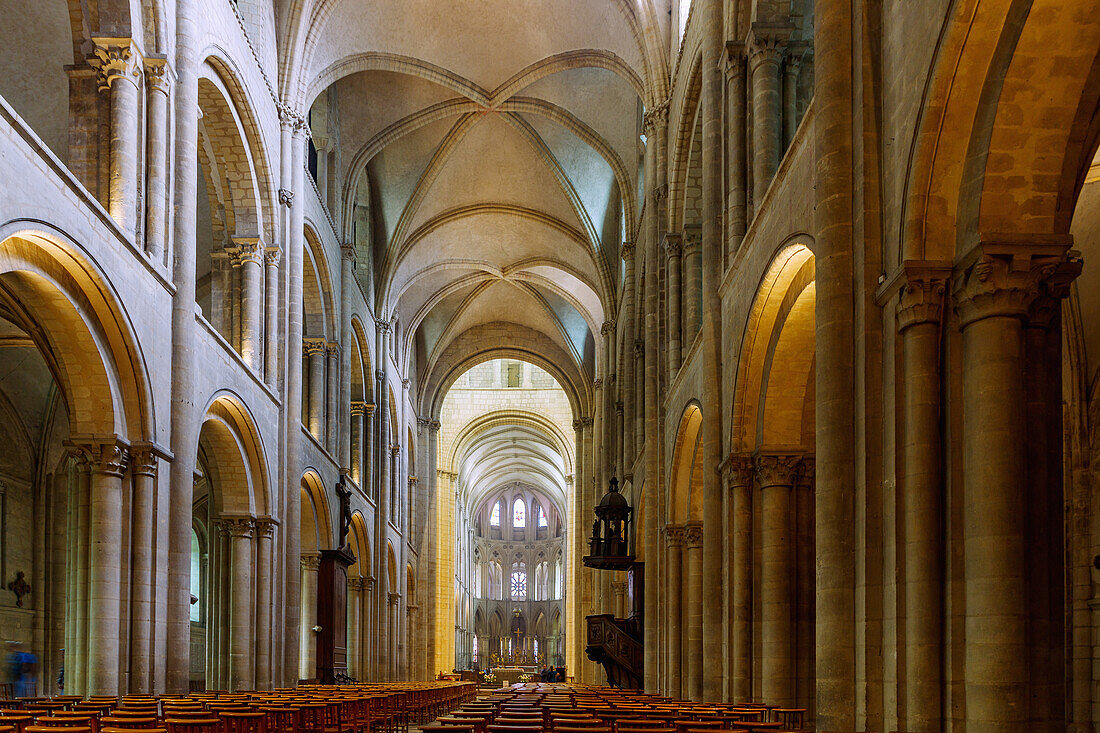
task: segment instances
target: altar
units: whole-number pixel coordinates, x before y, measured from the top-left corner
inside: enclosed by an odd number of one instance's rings
[[[492,674],[496,677],[496,684],[501,687],[511,686],[521,681],[521,677],[525,675],[530,675],[537,678],[539,671],[537,667],[529,666],[508,666],[504,667],[495,667],[490,670]]]

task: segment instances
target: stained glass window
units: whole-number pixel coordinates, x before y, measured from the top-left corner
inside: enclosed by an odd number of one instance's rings
[[[526,509],[525,504],[522,498],[517,498],[514,503],[513,508],[513,528],[522,528],[526,526]]]
[[[493,507],[490,517],[490,525],[496,527],[500,527],[501,517],[501,503],[497,502]]]
[[[543,528],[548,526],[548,519],[545,511],[540,504],[537,507],[537,519],[538,527]]]
[[[512,600],[525,600],[527,593],[527,576],[525,570],[519,569],[512,571],[511,584],[511,596]]]
[[[474,662],[478,662],[478,637],[473,635],[472,640],[472,658]]]

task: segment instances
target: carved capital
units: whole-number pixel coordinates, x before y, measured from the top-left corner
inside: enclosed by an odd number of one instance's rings
[[[628,262],[633,259],[635,252],[635,244],[632,242],[623,242],[620,248],[620,256],[623,260]]]
[[[668,97],[655,105],[652,109],[646,111],[643,118],[643,129],[644,133],[647,137],[651,137],[667,125],[668,119],[669,105],[672,98]]]
[[[375,375],[376,380],[380,382],[385,382],[386,378],[385,372],[382,370],[376,370]]]
[[[682,248],[685,253],[690,253],[698,250],[701,244],[701,227],[697,226],[690,226],[684,228],[682,232]]]
[[[761,489],[773,487],[792,487],[796,481],[803,456],[799,454],[758,454],[755,458],[755,470],[758,483]]]
[[[437,420],[431,420],[429,424],[430,430],[435,431],[439,431],[441,428],[441,422]]]
[[[372,417],[376,410],[376,406],[372,403],[364,403],[364,410],[366,418]]]
[[[601,334],[606,336],[613,333],[616,327],[616,320],[607,320],[602,324],[601,329]]]
[[[151,92],[158,92],[168,97],[170,91],[173,75],[169,68],[166,57],[152,57],[145,59],[144,66],[144,71],[145,77],[148,87]]]
[[[130,454],[126,444],[114,438],[99,440],[93,440],[86,443],[75,444],[79,454],[86,462],[91,473],[94,474],[121,477],[129,464]]]
[[[597,378],[593,380],[593,388],[598,390],[602,388],[604,383],[602,378]]]
[[[635,341],[633,346],[633,350],[635,357],[640,358],[644,356],[645,346],[645,341],[640,339]]]
[[[766,62],[777,65],[781,62],[793,29],[789,24],[778,25],[757,23],[753,23],[747,38],[746,43],[750,64],[754,70]]]
[[[237,259],[241,264],[249,262],[262,265],[265,254],[265,248],[262,242],[259,238],[251,237],[239,237],[232,240],[237,251],[236,254]]]
[[[391,328],[391,322],[379,319],[376,319],[376,328],[379,333],[385,334],[390,332]]]
[[[411,384],[411,380],[409,378],[405,378],[401,380],[402,386],[403,389],[407,390],[410,388]]]
[[[140,76],[140,72],[137,59],[134,53],[131,39],[125,38],[93,38],[93,57],[90,61],[91,65],[97,69],[99,86],[100,91],[110,89],[118,80],[125,80],[136,84],[136,78]]]
[[[324,355],[327,343],[324,339],[310,338],[312,339],[303,339],[303,352],[306,357],[317,355]]]
[[[278,192],[278,197],[281,205],[282,205],[289,209],[293,207],[294,199],[294,192],[288,189],[280,188]]]
[[[267,247],[264,251],[264,262],[267,267],[276,267],[280,264],[282,252],[281,248],[277,247]]]
[[[811,456],[805,456],[802,460],[797,481],[799,488],[803,489],[814,490],[816,479],[816,459]]]
[[[663,245],[666,255],[669,259],[682,257],[682,239],[681,235],[674,233],[665,233]]]
[[[134,445],[130,452],[131,460],[131,470],[134,475],[140,475],[152,477],[156,477],[157,473],[157,463],[158,453],[151,445]]]
[[[255,527],[258,539],[272,539],[274,535],[279,522],[270,517],[262,517],[255,520]]]
[[[418,485],[419,481],[418,477],[414,476],[410,476],[408,479],[408,484],[410,489],[415,489]]]
[[[668,184],[666,183],[656,187],[655,186],[654,193],[655,202],[659,205],[664,205],[664,202],[668,199],[669,191]]]
[[[726,460],[722,467],[727,486],[731,489],[744,486],[751,485],[754,472],[754,463],[751,456],[740,454],[731,454]]]
[[[350,405],[350,413],[352,417],[361,417],[365,414],[366,404],[360,401],[352,401]]]
[[[251,517],[222,517],[221,522],[223,530],[231,537],[237,539],[244,539],[252,537],[255,526],[255,520]]]
[[[347,579],[347,587],[350,592],[360,592],[367,588],[367,579],[360,577],[351,577]]]
[[[746,65],[747,54],[746,43],[743,41],[727,41],[725,46],[724,69],[727,80],[738,77],[743,78]]]
[[[319,570],[320,562],[320,556],[316,554],[301,554],[300,564],[303,569],[308,571],[315,572]]]
[[[684,538],[685,530],[683,525],[668,524],[664,528],[664,533],[667,547],[681,547]]]
[[[398,456],[401,450],[401,445],[390,445],[389,447],[390,451],[394,458]]]
[[[343,260],[354,263],[356,258],[356,249],[354,244],[350,243],[341,244],[341,255]]]
[[[338,359],[340,352],[340,345],[335,342],[327,342],[325,346],[328,358],[333,359]]]
[[[1060,258],[1039,255],[1035,256],[1025,252],[1018,256],[1004,253],[981,254],[968,266],[956,273],[953,294],[961,329],[977,321],[991,317],[1012,317],[1025,318],[1034,299],[1039,296],[1041,283],[1055,272],[1060,262]]]
[[[684,528],[684,545],[685,549],[695,549],[702,547],[703,531],[702,523],[697,521],[685,523]]]
[[[417,417],[416,421],[418,427],[418,431],[421,431],[430,427],[431,420],[429,418],[421,417]]]
[[[897,311],[899,331],[903,331],[911,326],[923,323],[939,323],[941,319],[944,297],[950,276],[950,266],[919,262],[906,262],[903,266],[900,295]]]
[[[397,606],[401,598],[401,594],[394,592],[389,592],[387,596],[389,604],[393,606]]]

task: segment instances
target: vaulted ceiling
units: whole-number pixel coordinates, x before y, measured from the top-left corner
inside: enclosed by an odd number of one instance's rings
[[[496,0],[373,2],[358,0],[320,0],[299,40],[305,70],[300,81],[309,100],[331,87],[338,118],[345,217],[353,216],[354,197],[368,190],[378,315],[398,317],[402,342],[397,346],[419,384],[452,345],[471,332],[507,347],[520,334],[538,332],[557,348],[545,358],[568,359],[560,368],[593,377],[601,326],[613,311],[621,274],[620,244],[633,238],[640,214],[640,175],[645,143],[640,139],[646,62],[637,10],[627,0]]]

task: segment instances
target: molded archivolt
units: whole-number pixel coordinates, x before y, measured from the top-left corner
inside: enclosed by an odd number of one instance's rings
[[[0,299],[20,327],[34,339],[66,401],[73,436],[118,436],[131,441],[151,441],[156,439],[150,387],[142,356],[128,317],[105,277],[80,253],[79,248],[56,233],[44,231],[39,224],[32,231],[16,223],[0,228],[0,232]]]
[[[675,442],[669,486],[668,506],[665,514],[671,523],[680,524],[689,521],[701,521],[703,517],[702,511],[703,459],[701,451],[701,438],[702,412],[699,405],[694,402],[687,407],[682,415]]]
[[[334,545],[334,535],[331,514],[323,482],[316,470],[310,469],[302,475],[300,492],[301,500],[301,553],[317,553],[325,549],[332,549]]]
[[[215,514],[262,516],[271,515],[271,497],[266,462],[259,432],[250,414],[235,396],[223,394],[216,397],[207,409],[203,419],[199,440],[210,476],[211,485],[216,489],[213,493]]]
[[[732,452],[748,453],[761,448],[813,449],[814,347],[814,306],[815,300],[814,255],[806,244],[791,243],[781,247],[761,279],[746,325],[738,357],[731,432]]]
[[[1100,17],[1092,6],[1072,0],[1038,0],[1026,4],[1010,0],[967,4],[945,20],[932,71],[929,75],[908,167],[899,259],[952,261],[984,237],[1066,235],[1083,175],[1096,144],[1100,123],[1096,114],[1100,91]],[[974,130],[974,135],[959,135],[958,130]]]

